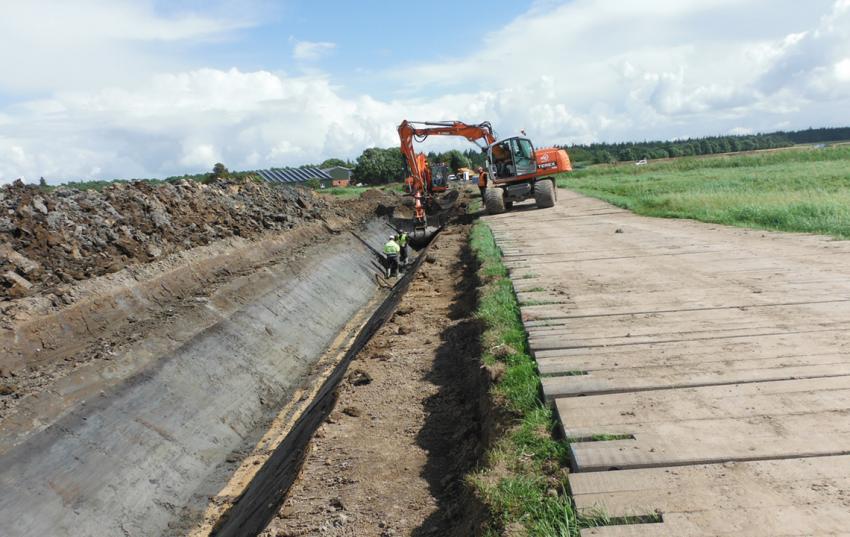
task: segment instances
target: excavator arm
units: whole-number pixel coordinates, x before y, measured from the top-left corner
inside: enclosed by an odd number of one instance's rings
[[[415,219],[415,228],[424,230],[427,224],[425,213],[425,204],[431,195],[430,188],[427,181],[429,172],[426,160],[423,155],[417,155],[414,148],[413,141],[422,142],[430,136],[459,136],[463,137],[479,146],[482,150],[497,140],[490,123],[486,122],[476,125],[469,125],[459,121],[431,122],[415,122],[404,120],[398,127],[402,153],[407,163],[412,181],[412,193],[414,197]]]

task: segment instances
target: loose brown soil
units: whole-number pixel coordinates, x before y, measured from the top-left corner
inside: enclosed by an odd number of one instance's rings
[[[463,477],[476,463],[482,452],[485,426],[481,419],[487,398],[487,374],[479,367],[481,325],[473,316],[476,297],[475,266],[467,245],[469,225],[454,225],[440,235],[395,314],[351,365],[347,379],[340,385],[338,402],[328,421],[316,432],[299,481],[293,487],[281,510],[261,535],[268,537],[312,535],[349,536],[390,536],[413,535],[468,536],[477,534],[483,511],[463,482]]]
[[[98,191],[61,187],[51,190],[16,182],[0,189],[0,296],[0,310],[4,316],[13,315],[19,309],[8,304],[8,300],[46,293],[57,306],[74,302],[73,283],[118,271],[132,265],[147,263],[171,254],[232,237],[253,238],[265,233],[292,229],[311,222],[335,218],[350,218],[361,209],[360,205],[384,201],[392,195],[377,191],[371,192],[362,200],[341,201],[301,188],[293,188],[250,181],[220,181],[210,184],[181,180],[173,183],[117,183]]]
[[[377,216],[391,214],[399,198],[393,194],[376,190],[359,199],[343,200],[314,194],[310,191],[249,182],[221,182],[208,185],[181,180],[174,184],[120,183],[100,191],[80,191],[62,187],[49,191],[17,182],[0,189],[0,208],[7,208],[0,220],[0,418],[4,421],[29,396],[52,390],[56,382],[73,373],[94,379],[104,368],[125,367],[125,355],[145,356],[133,346],[149,337],[170,338],[173,329],[189,338],[189,333],[174,326],[203,326],[209,319],[209,298],[241,276],[266,274],[267,268],[298,259],[316,243],[323,244]],[[8,278],[21,279],[17,287],[10,286]]]

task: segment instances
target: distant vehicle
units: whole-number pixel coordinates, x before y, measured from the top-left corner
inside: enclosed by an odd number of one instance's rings
[[[451,174],[448,176],[448,180],[450,181],[454,181],[457,180],[457,176],[455,174]]]
[[[634,165],[639,166],[645,165],[648,163],[647,159],[642,159],[634,163],[636,164]]]

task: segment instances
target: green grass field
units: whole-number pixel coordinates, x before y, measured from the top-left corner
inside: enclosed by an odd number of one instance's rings
[[[346,187],[334,187],[316,190],[320,193],[331,195],[344,199],[358,198],[364,192],[371,189],[377,189],[385,191],[393,191],[404,192],[405,186],[403,183],[391,183],[386,185],[376,186],[372,186],[356,187],[352,186]]]
[[[596,166],[559,176],[558,185],[604,200],[642,215],[673,218],[688,218],[722,224],[784,231],[821,233],[844,239],[850,238],[850,146],[838,146],[824,149],[802,149],[710,158],[685,158],[656,162],[643,166]]]

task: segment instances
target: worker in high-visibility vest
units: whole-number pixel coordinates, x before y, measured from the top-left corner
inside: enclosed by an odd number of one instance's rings
[[[483,168],[484,167],[478,167],[479,178],[478,179],[478,185],[480,193],[482,200],[484,199],[484,195],[486,191],[487,185],[487,176]]]
[[[401,248],[395,239],[396,239],[395,235],[392,235],[384,246],[384,253],[386,261],[386,272],[387,278],[398,274],[398,261]]]
[[[406,231],[400,231],[397,238],[397,242],[400,248],[400,264],[403,271],[406,266],[408,258],[408,245],[409,237]]]

